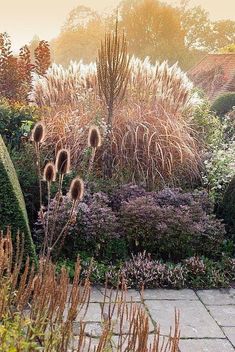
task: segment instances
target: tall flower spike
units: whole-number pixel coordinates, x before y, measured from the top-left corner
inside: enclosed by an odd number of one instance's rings
[[[93,148],[95,149],[101,146],[101,135],[98,127],[96,126],[91,126],[89,130],[88,137],[88,146]]]
[[[56,158],[56,171],[61,174],[63,175],[69,173],[70,169],[70,152],[68,149],[64,149],[64,148],[58,151]]]
[[[84,195],[84,183],[82,179],[78,177],[74,179],[73,180],[71,183],[69,193],[70,196],[73,201],[73,202],[77,202],[82,200]]]
[[[53,162],[48,162],[45,167],[44,169],[43,176],[43,180],[48,182],[49,183],[54,182],[56,179],[56,170],[55,166]]]
[[[45,133],[46,131],[44,123],[40,122],[38,122],[34,127],[32,133],[32,140],[36,143],[38,144],[43,142],[45,138]]]

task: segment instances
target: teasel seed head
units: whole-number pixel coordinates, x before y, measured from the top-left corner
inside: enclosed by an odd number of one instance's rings
[[[56,156],[56,171],[59,173],[63,175],[69,173],[70,169],[70,151],[67,149],[62,148],[62,149],[59,150]]]
[[[101,146],[101,135],[98,127],[96,126],[91,126],[89,130],[88,137],[88,146],[93,148],[94,149],[95,149]]]
[[[69,192],[70,198],[71,198],[73,202],[77,202],[82,200],[84,195],[84,184],[83,180],[79,177],[76,177],[71,183]]]
[[[32,140],[37,144],[41,143],[43,142],[45,138],[46,130],[45,126],[43,122],[38,122],[34,127],[32,133]]]
[[[55,155],[56,157],[58,153],[62,148],[63,150],[63,144],[62,140],[60,140],[56,143],[55,150]]]
[[[56,179],[56,170],[55,166],[53,162],[48,162],[45,167],[44,169],[43,176],[43,180],[48,182],[49,183],[54,182]]]

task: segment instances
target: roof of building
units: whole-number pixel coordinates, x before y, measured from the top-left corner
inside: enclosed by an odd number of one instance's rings
[[[219,95],[228,92],[235,92],[235,53],[230,53],[226,54],[209,54],[203,57],[201,61],[188,71],[188,75],[194,83],[198,87],[203,89],[208,97],[212,100],[216,98]]]

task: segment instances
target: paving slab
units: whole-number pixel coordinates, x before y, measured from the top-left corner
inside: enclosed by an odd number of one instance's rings
[[[197,293],[201,300],[205,305],[227,305],[234,304],[235,306],[235,289],[230,288],[232,289],[224,289],[216,290],[218,289],[208,290],[198,290]]]
[[[114,289],[115,290],[111,290],[109,289],[105,290],[105,288],[101,288],[101,291],[103,295],[105,294],[107,298],[106,301],[107,302],[111,297],[111,302],[114,302],[117,296],[118,296],[120,300],[125,294],[125,298],[127,302],[132,302],[130,301],[139,302],[141,301],[141,296],[139,291],[131,289],[127,290],[126,290],[124,294],[119,290],[118,291]]]
[[[142,292],[143,299],[148,300],[198,300],[198,298],[194,291],[190,289],[175,290],[163,289],[147,289]]]
[[[223,327],[223,330],[226,336],[234,347],[235,347],[235,327]]]
[[[103,302],[104,298],[104,297],[99,288],[95,287],[91,287],[90,300],[91,303],[102,302]]]
[[[92,338],[88,337],[86,337],[83,341],[81,348],[79,351],[85,352],[89,352],[94,351],[97,347],[99,343],[99,339]],[[75,337],[71,343],[69,352],[72,352],[77,351],[79,343],[79,339],[77,336],[77,338]]]
[[[86,312],[84,307],[79,313],[76,319],[78,322],[82,320],[84,322],[100,322],[101,320],[101,305],[98,303],[90,303]]]
[[[235,327],[235,305],[226,305],[222,306],[207,306],[210,313],[216,321],[220,326],[227,326],[227,327],[231,326]]]
[[[111,341],[112,349],[113,352],[116,352],[118,347],[120,348],[118,349],[122,348],[122,352],[125,352],[125,350],[128,346],[128,341],[129,335],[124,335],[120,337],[118,336],[113,336]],[[160,336],[159,341],[159,351],[164,351],[164,347],[166,346],[167,342],[168,339],[166,337]],[[150,349],[153,345],[154,339],[154,335],[152,334],[150,334],[147,343],[147,348]],[[138,346],[138,341],[136,345],[136,351]]]
[[[149,311],[150,315],[155,322],[160,325],[161,330],[161,334],[166,335],[169,333],[169,327],[174,325],[174,319],[175,317],[174,310],[178,309],[180,313],[180,325],[181,337],[188,338],[223,338],[225,337],[222,331],[208,312],[204,305],[200,301],[172,300],[173,301],[167,300],[156,301],[150,300],[146,300],[145,303]]]
[[[185,340],[181,340],[180,343],[180,352],[234,352],[234,349],[232,345],[225,339],[189,339]]]
[[[135,302],[131,303],[129,302],[123,305],[106,304],[102,305],[103,307],[103,313],[104,317],[111,317],[111,318],[113,325],[113,330],[114,334],[128,334],[129,332],[130,325],[132,318],[133,317],[132,312],[136,309],[146,310],[145,306],[140,302]],[[152,322],[150,318],[149,321],[149,332],[153,332],[155,329],[155,327]],[[123,321],[122,326],[120,325],[121,317],[122,315],[123,317]]]

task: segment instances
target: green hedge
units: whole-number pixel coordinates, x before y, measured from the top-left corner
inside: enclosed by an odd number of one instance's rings
[[[23,196],[17,176],[12,162],[7,149],[1,136],[0,137],[0,226],[1,230],[5,230],[9,225],[12,230],[13,242],[15,236],[18,231],[24,233],[25,239],[25,255],[29,255],[35,262],[36,258],[35,249],[33,243],[29,226],[27,213]]]

